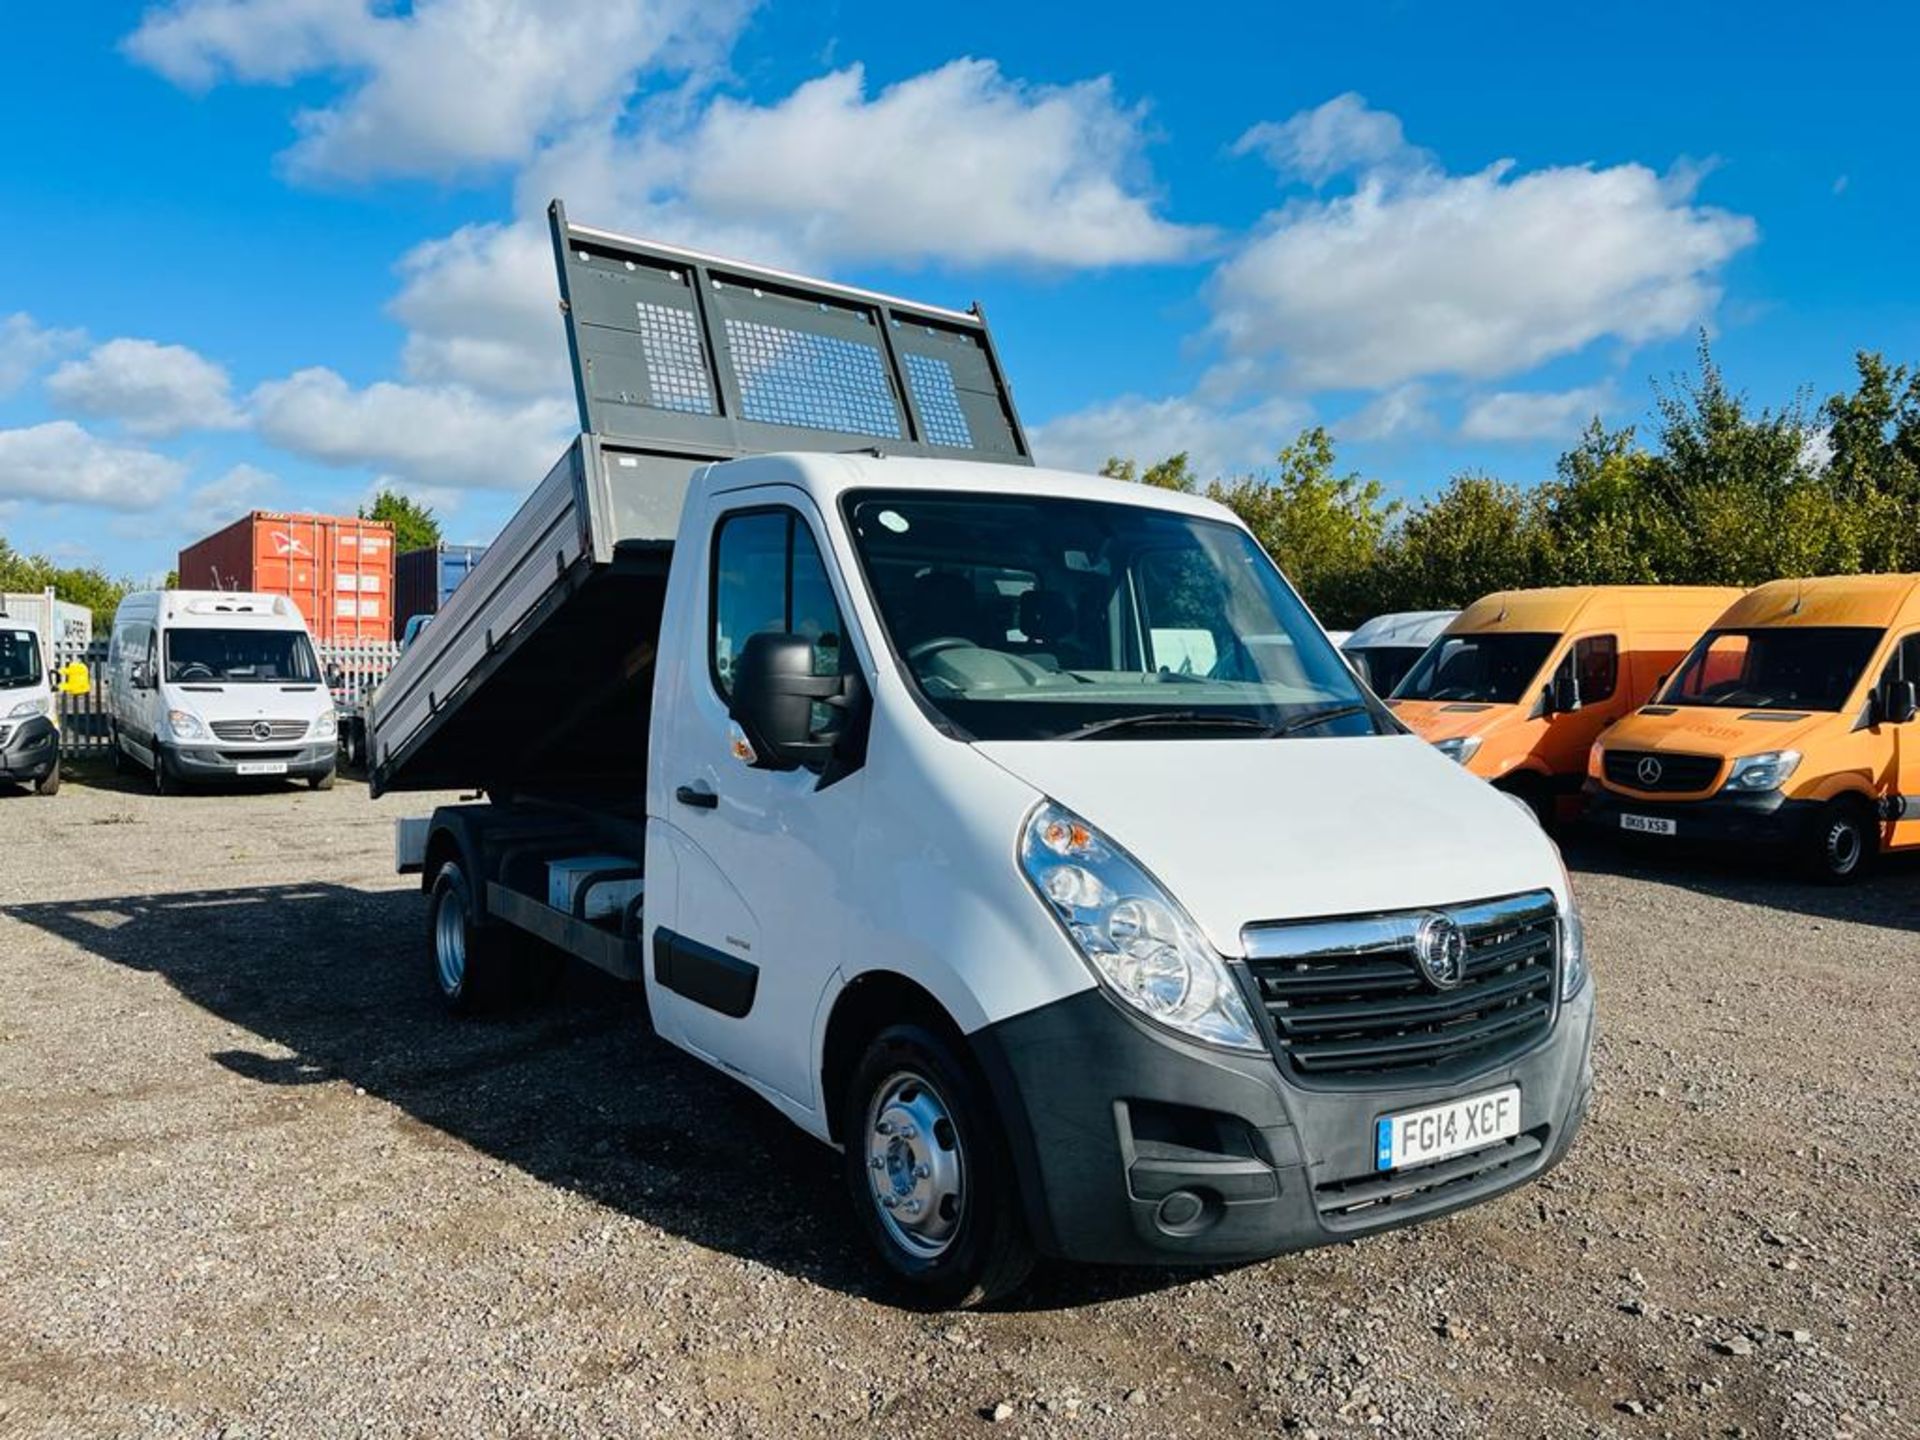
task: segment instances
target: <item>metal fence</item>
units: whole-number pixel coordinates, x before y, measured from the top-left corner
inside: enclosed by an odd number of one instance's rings
[[[62,758],[107,757],[111,741],[108,706],[107,642],[98,640],[84,646],[59,641],[52,648],[55,667],[78,661],[87,665],[92,686],[87,694],[58,696]],[[397,660],[401,647],[391,642],[361,644],[316,642],[316,649],[323,671],[342,682],[332,688],[337,707],[350,711],[360,709]]]

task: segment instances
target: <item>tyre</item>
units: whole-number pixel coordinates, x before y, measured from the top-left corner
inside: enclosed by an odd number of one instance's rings
[[[497,1006],[506,995],[511,975],[510,937],[504,930],[479,922],[472,885],[458,861],[448,861],[437,873],[429,897],[427,935],[435,985],[445,1005],[457,1014],[476,1014]]]
[[[123,775],[128,771],[127,758],[121,744],[120,735],[117,723],[110,723],[110,760],[112,771],[115,775]]]
[[[1828,802],[1818,813],[1803,843],[1802,867],[1811,878],[1823,883],[1838,885],[1852,883],[1867,872],[1876,856],[1878,845],[1878,826],[1873,812],[1867,805],[1853,798],[1842,798]]]
[[[151,772],[154,793],[158,796],[178,795],[181,788],[179,780],[173,773],[164,748],[156,738],[152,749],[153,760]]]
[[[320,775],[310,777],[308,782],[311,789],[315,791],[329,791],[334,788],[336,773],[335,768],[330,767]]]
[[[57,794],[60,788],[62,777],[57,757],[53,768],[35,784],[36,793],[43,796],[51,796]]]
[[[1026,1233],[1006,1144],[986,1089],[952,1041],[921,1025],[894,1025],[879,1032],[857,1064],[843,1100],[844,1174],[859,1223],[894,1278],[918,1304],[940,1309],[981,1305],[1016,1290],[1031,1270],[1035,1255]]]

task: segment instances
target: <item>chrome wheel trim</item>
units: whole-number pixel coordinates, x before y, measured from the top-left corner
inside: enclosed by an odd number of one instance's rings
[[[443,992],[450,997],[458,995],[463,984],[467,958],[465,907],[457,891],[450,886],[439,897],[435,914],[434,943],[437,977]]]
[[[873,1201],[884,1231],[904,1252],[920,1260],[936,1260],[951,1247],[965,1214],[967,1173],[958,1129],[944,1100],[926,1077],[911,1071],[897,1071],[876,1088],[868,1107],[865,1134],[866,1161]]]

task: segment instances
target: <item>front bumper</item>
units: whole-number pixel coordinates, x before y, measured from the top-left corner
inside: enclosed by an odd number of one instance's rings
[[[1786,799],[1780,791],[1757,793],[1721,793],[1702,799],[1680,801],[1636,798],[1613,791],[1590,779],[1585,786],[1587,822],[1599,829],[1623,834],[1622,814],[1670,820],[1676,825],[1671,840],[1685,843],[1694,841],[1763,847],[1793,845],[1804,838],[1820,807],[1816,802]]]
[[[0,780],[16,783],[36,783],[52,773],[59,761],[59,732],[50,719],[42,715],[20,721],[0,722],[0,732],[4,732],[5,740],[0,745]]]
[[[1532,1050],[1460,1081],[1363,1089],[1320,1089],[1294,1084],[1267,1056],[1226,1052],[1183,1041],[1136,1020],[1097,987],[985,1028],[970,1036],[1004,1118],[1031,1231],[1043,1252],[1081,1262],[1212,1265],[1242,1262],[1344,1240],[1453,1212],[1536,1178],[1565,1156],[1591,1102],[1592,981],[1560,1013],[1549,1036]],[[1521,1139],[1468,1156],[1381,1176],[1373,1169],[1375,1122],[1381,1116],[1507,1086],[1521,1087]]]
[[[240,765],[265,762],[286,764],[285,778],[313,779],[331,771],[336,763],[338,746],[336,738],[330,735],[320,741],[308,741],[294,746],[278,745],[262,746],[257,750],[205,742],[168,746],[166,752],[167,762],[175,775],[190,781],[210,781],[282,778],[278,775],[242,775]]]

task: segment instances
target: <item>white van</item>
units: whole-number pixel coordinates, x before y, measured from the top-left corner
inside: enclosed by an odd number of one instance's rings
[[[1530,817],[1409,732],[1358,680],[1242,521],[1204,497],[1034,467],[980,318],[567,226],[557,204],[553,220],[578,373],[583,431],[374,696],[370,792],[476,787],[487,797],[399,822],[395,861],[427,890],[424,967],[459,1012],[509,1000],[563,951],[642,986],[657,1030],[840,1151],[855,1214],[883,1262],[926,1303],[963,1304],[1017,1285],[1035,1253],[1085,1261],[1219,1265],[1358,1237],[1449,1213],[1535,1179],[1568,1152],[1588,1106],[1594,1005],[1576,904],[1553,842]]]
[[[304,619],[290,598],[263,594],[152,590],[128,595],[116,611],[107,664],[112,751],[116,769],[130,759],[151,772],[156,792],[165,794],[188,782],[276,776],[304,779],[316,790],[333,786],[338,737],[332,701]]]
[[[37,629],[25,620],[13,618],[0,607],[0,782],[31,786],[38,794],[56,794],[60,781],[57,713],[54,699],[55,679],[49,674]]]
[[[1440,636],[1459,611],[1451,610],[1388,613],[1371,618],[1345,638],[1335,638],[1347,660],[1378,696],[1389,695],[1436,637]]]

